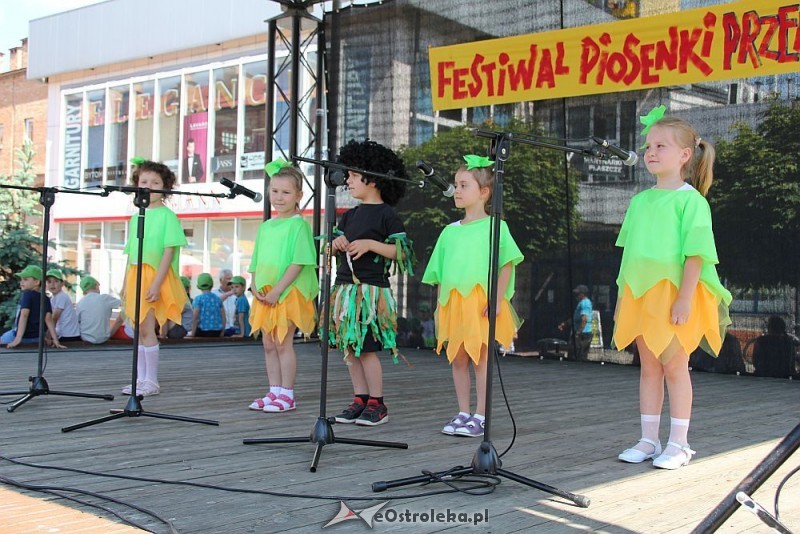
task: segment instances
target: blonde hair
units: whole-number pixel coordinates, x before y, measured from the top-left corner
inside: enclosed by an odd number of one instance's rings
[[[696,130],[689,122],[681,118],[668,116],[659,120],[654,126],[669,128],[674,132],[675,140],[681,148],[691,148],[692,156],[682,168],[681,173],[684,181],[688,181],[705,197],[713,182],[713,165],[715,158],[715,149],[708,141],[701,139]]]
[[[492,198],[492,194],[494,183],[494,176],[493,167],[477,167],[468,170],[464,164],[457,171],[457,173],[464,172],[469,173],[476,181],[480,188],[487,187],[489,188],[489,195],[484,205],[484,211],[488,214],[490,214],[489,206]]]
[[[283,168],[269,179],[280,178],[288,178],[292,180],[295,187],[298,192],[303,192],[303,185],[304,175],[295,167],[283,167]]]

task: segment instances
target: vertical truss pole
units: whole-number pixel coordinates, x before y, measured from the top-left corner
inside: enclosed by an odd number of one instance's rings
[[[298,156],[298,125],[300,109],[299,107],[300,93],[300,58],[301,54],[300,45],[300,35],[302,19],[298,10],[294,10],[292,14],[291,47],[290,98],[290,136],[289,157]]]
[[[275,130],[274,125],[275,85],[275,45],[277,30],[277,21],[274,19],[269,21],[268,25],[267,48],[268,52],[267,67],[265,130],[266,135],[265,146],[265,163],[270,163],[273,159],[273,144]],[[271,215],[271,207],[269,199],[269,180],[265,179],[263,197],[264,206],[263,220],[269,219]]]
[[[325,115],[327,108],[325,97],[326,93],[325,74],[325,56],[326,38],[323,19],[317,26],[316,97],[316,119],[315,123],[316,131],[314,140],[315,144],[315,159],[323,160],[323,151],[324,129],[326,125]],[[321,194],[324,190],[322,183],[322,171],[320,166],[314,165],[314,200],[313,227],[314,235],[320,235],[321,229]],[[318,247],[319,242],[315,241]]]

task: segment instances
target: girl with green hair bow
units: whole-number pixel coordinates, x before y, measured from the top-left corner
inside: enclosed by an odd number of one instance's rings
[[[483,436],[486,393],[488,350],[488,281],[491,219],[486,209],[491,198],[494,175],[492,171],[493,161],[481,156],[469,155],[464,157],[466,164],[455,173],[455,207],[465,210],[463,219],[449,225],[440,234],[423,277],[423,283],[438,285],[438,305],[436,310],[437,338],[437,354],[445,347],[448,360],[451,364],[459,411],[442,429],[443,434],[471,437]],[[523,259],[523,255],[511,236],[505,221],[500,221],[499,279],[495,337],[497,342],[508,347],[512,342],[521,323],[509,301],[514,293],[515,268]],[[471,363],[474,371],[477,398],[474,412],[470,410],[471,382],[469,368]]]

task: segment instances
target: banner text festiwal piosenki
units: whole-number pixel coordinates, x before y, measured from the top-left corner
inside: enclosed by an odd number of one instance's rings
[[[774,0],[743,0],[738,2],[645,18],[432,48],[429,52],[432,86],[433,108],[438,110],[614,92],[709,81],[786,73],[800,70],[800,5]]]

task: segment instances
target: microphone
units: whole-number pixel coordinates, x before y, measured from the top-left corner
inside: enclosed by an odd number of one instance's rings
[[[638,155],[632,151],[627,151],[621,148],[611,144],[607,140],[596,137],[592,137],[593,141],[607,150],[613,155],[622,160],[622,163],[627,166],[634,166],[638,160]]]
[[[427,182],[431,183],[441,190],[443,195],[449,198],[454,195],[455,190],[454,186],[435,174],[433,167],[424,161],[419,159],[416,164],[417,169],[422,172]]]
[[[230,189],[232,195],[243,195],[251,199],[255,202],[260,202],[263,198],[262,194],[249,189],[224,177],[220,178],[220,184]]]

